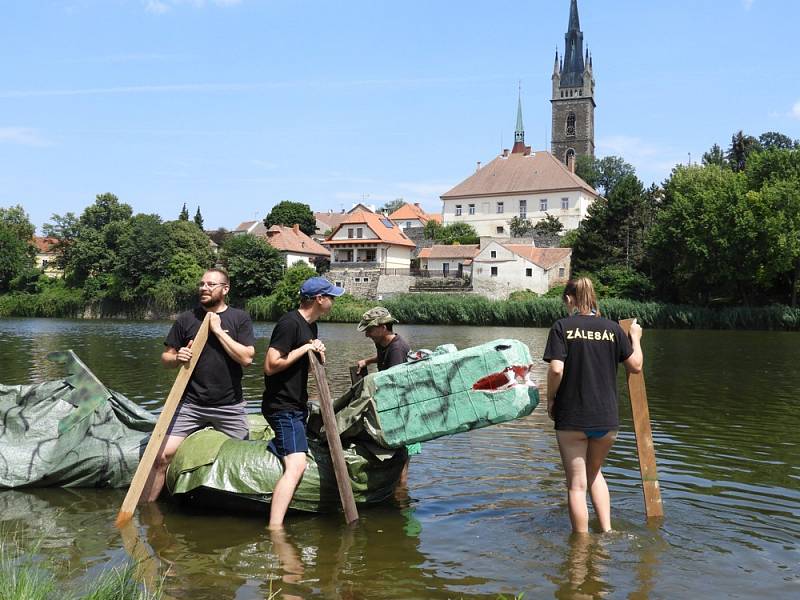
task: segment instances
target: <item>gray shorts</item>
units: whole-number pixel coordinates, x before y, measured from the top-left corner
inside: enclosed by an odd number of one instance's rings
[[[194,432],[209,426],[231,437],[239,439],[247,439],[250,435],[245,411],[246,401],[235,404],[220,406],[202,406],[189,402],[181,401],[179,405],[167,432],[168,435],[186,437]]]

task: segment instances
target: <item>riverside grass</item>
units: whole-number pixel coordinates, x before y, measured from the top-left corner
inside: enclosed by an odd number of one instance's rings
[[[378,304],[385,306],[403,324],[547,327],[566,314],[560,298],[524,296],[508,300],[491,300],[477,294],[403,294],[381,301],[357,299],[347,294],[337,299],[331,313],[322,319],[331,322],[357,323],[364,311]],[[644,327],[663,329],[777,330],[800,331],[800,308],[792,308],[784,305],[723,307],[709,307],[642,302],[618,298],[608,298],[600,301],[601,314],[613,320],[636,317]],[[29,294],[20,293],[0,295],[0,317],[51,317],[74,318],[84,313],[85,306],[80,292],[70,293],[59,290],[51,293]],[[274,296],[263,296],[249,299],[244,306],[255,320],[274,321],[282,315]],[[131,305],[128,310],[120,306],[122,314],[137,314],[137,306]]]
[[[128,561],[118,566],[104,569],[100,575],[92,578],[91,582],[74,590],[64,590],[62,585],[57,581],[46,559],[38,558],[40,543],[36,543],[24,550],[19,535],[0,532],[0,599],[6,600],[160,600],[163,596],[161,589],[149,590],[136,580],[136,566],[132,561]]]

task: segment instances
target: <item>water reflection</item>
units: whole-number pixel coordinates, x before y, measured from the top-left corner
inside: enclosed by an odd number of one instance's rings
[[[769,597],[793,596],[800,584],[800,415],[798,406],[800,335],[769,332],[647,331],[644,338],[645,372],[665,514],[663,525],[653,530],[645,524],[640,478],[628,401],[621,402],[621,431],[604,469],[611,491],[614,534],[576,542],[570,537],[563,478],[551,423],[540,409],[521,420],[426,443],[421,455],[412,457],[407,489],[394,503],[360,510],[361,518],[355,530],[345,528],[340,515],[289,515],[284,546],[266,532],[266,515],[221,514],[220,510],[191,511],[169,504],[160,504],[160,515],[137,511],[135,537],[122,537],[112,524],[124,493],[106,490],[49,490],[0,492],[0,527],[20,528],[27,536],[43,540],[42,553],[58,558],[57,576],[64,581],[125,559],[128,553],[149,558],[148,577],[163,578],[168,593],[176,598],[265,598],[271,591],[303,598],[493,598],[525,593],[525,597],[719,597],[747,595],[752,590]],[[82,322],[62,320],[0,319],[0,383],[28,383],[59,377],[61,368],[42,359],[48,351],[73,348],[104,383],[154,410],[160,406],[174,381],[174,373],[160,368],[158,358],[169,323]],[[433,347],[447,341],[465,347],[501,337],[514,337],[528,344],[535,359],[541,355],[547,333],[545,329],[400,326],[396,329],[416,347]],[[347,367],[370,350],[370,343],[352,325],[321,324],[320,333],[331,350],[327,369],[333,393],[343,391],[349,379]],[[244,386],[251,410],[257,411],[264,382],[259,369],[272,324],[256,323],[258,339],[256,366],[246,370]],[[543,362],[535,377],[544,382]]]

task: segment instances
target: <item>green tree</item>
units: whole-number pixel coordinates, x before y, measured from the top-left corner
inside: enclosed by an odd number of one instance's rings
[[[638,268],[644,257],[646,206],[644,202],[645,195],[641,182],[632,174],[628,174],[614,184],[607,198],[601,198],[591,203],[587,217],[580,225],[573,244],[572,269],[576,272],[586,271],[595,272],[607,265],[621,264],[631,268]]]
[[[596,188],[604,196],[609,196],[620,182],[629,177],[635,176],[635,170],[633,166],[626,162],[620,156],[608,156],[598,160],[597,166],[599,173]]]
[[[141,301],[149,295],[151,290],[159,280],[166,278],[171,274],[169,269],[172,248],[169,232],[157,214],[138,214],[130,219],[130,223],[120,237],[115,270],[118,287],[117,294],[124,301]]]
[[[760,145],[764,150],[775,149],[781,149],[788,150],[800,148],[800,140],[793,140],[784,134],[777,132],[765,132],[760,135],[758,139]]]
[[[560,234],[564,229],[563,223],[556,217],[545,212],[545,218],[539,221],[533,226],[533,230],[537,235],[546,236],[552,236]]]
[[[51,217],[52,223],[44,223],[43,228],[44,235],[58,240],[53,249],[56,253],[57,257],[56,261],[59,268],[66,271],[71,259],[74,243],[78,236],[80,227],[78,219],[74,213],[69,212],[64,215],[53,214]]]
[[[231,294],[237,300],[271,294],[282,278],[283,273],[284,259],[280,253],[263,239],[249,234],[230,236],[222,247],[220,257],[231,278]]]
[[[8,208],[4,208],[0,207],[0,224],[7,228],[19,239],[30,244],[35,232],[35,227],[30,221],[29,216],[21,205],[16,205]]]
[[[298,223],[300,230],[310,236],[314,234],[316,227],[316,220],[313,213],[308,205],[301,203],[289,201],[282,201],[273,207],[269,214],[264,218],[264,225],[268,228],[275,224],[290,227]]]
[[[120,202],[114,194],[108,193],[97,195],[94,204],[86,208],[80,216],[79,223],[80,227],[88,227],[100,231],[109,223],[128,220],[132,215],[132,209],[130,205]]]
[[[443,227],[442,223],[431,219],[424,225],[423,230],[423,234],[425,239],[433,240],[437,240],[441,238],[441,231]]]
[[[35,228],[30,221],[27,214],[21,205],[17,205],[7,208],[0,208],[0,291],[7,291],[11,286],[11,281],[33,266],[35,255],[35,247],[31,244]]]
[[[188,221],[189,217],[189,213],[187,208],[186,203],[184,203],[182,209],[179,214],[178,220],[183,221]]]
[[[512,237],[523,237],[530,236],[534,231],[534,224],[528,219],[517,215],[512,218],[509,224],[510,233]]]
[[[405,204],[405,200],[401,197],[400,197],[390,201],[386,202],[380,210],[380,212],[385,212],[386,214],[390,214],[401,208]]]
[[[200,211],[199,205],[194,216],[194,222],[197,227],[202,231],[204,230],[204,221]]]
[[[194,223],[187,221],[178,220],[164,223],[170,238],[170,246],[173,252],[182,252],[186,254],[202,269],[210,268],[213,264],[213,255],[210,244],[209,237],[201,230],[196,227]]]
[[[474,244],[478,244],[480,239],[472,225],[464,222],[456,222],[443,226],[440,232],[440,241],[446,245],[459,244],[463,245]]]
[[[762,150],[760,143],[755,137],[744,134],[741,130],[732,136],[731,140],[731,144],[726,154],[726,158],[734,171],[744,171],[748,157],[753,153]]]
[[[728,166],[724,154],[720,146],[715,143],[709,150],[703,154],[701,163],[704,165],[716,165],[720,167]]]
[[[596,188],[600,177],[600,171],[597,159],[589,155],[579,155],[575,162],[575,173],[593,188]]]
[[[297,263],[287,269],[282,279],[276,287],[273,296],[275,303],[275,311],[280,315],[298,307],[300,302],[299,290],[301,285],[306,279],[316,276],[316,271],[303,263]]]

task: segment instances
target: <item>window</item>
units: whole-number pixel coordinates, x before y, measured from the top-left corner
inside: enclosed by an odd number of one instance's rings
[[[490,257],[493,258],[497,258],[497,252],[495,251],[490,251]]]
[[[405,228],[407,229],[411,227],[411,223],[410,221],[406,221],[405,224]]]
[[[562,210],[567,210],[569,207],[569,198],[567,197],[563,197],[565,198],[561,198],[561,206]]]
[[[497,214],[500,214],[504,213],[504,202],[497,202],[496,211]]]
[[[455,216],[461,216],[462,214],[462,205],[456,205],[455,208]]]
[[[547,211],[548,209],[548,200],[546,199],[541,199],[540,202],[540,211]]]
[[[359,277],[355,277],[354,279],[355,283],[359,283],[361,282],[361,278]]]
[[[576,120],[575,113],[571,112],[567,115],[566,126],[566,136],[575,136],[575,124]]]
[[[563,278],[565,275],[565,268],[563,267],[559,267],[559,272],[558,270],[559,278]]]
[[[496,233],[499,234],[504,234],[504,227],[502,226],[497,226],[496,229]]]
[[[358,238],[360,239],[363,238],[363,228],[360,227],[356,229],[357,237]]]
[[[525,273],[526,277],[532,277],[532,268],[526,268],[526,272]]]
[[[519,215],[521,219],[523,219],[527,218],[527,199],[523,199],[519,201]]]
[[[496,277],[498,274],[498,267],[494,266],[492,267],[491,268],[491,275],[492,277]]]
[[[338,287],[343,288],[343,283],[340,281],[336,281],[335,284]]]
[[[468,214],[470,215],[474,215],[475,213],[475,204],[469,204],[468,207]]]
[[[369,282],[369,278],[368,277],[364,277],[363,280],[364,283],[368,283]]]
[[[565,164],[569,165],[572,159],[573,161],[575,157],[575,150],[571,148],[570,147],[565,154]]]
[[[348,238],[351,239],[354,237],[354,232],[353,228],[348,228]]]

